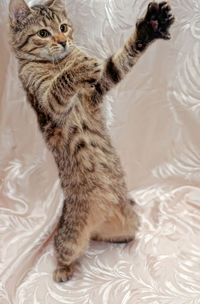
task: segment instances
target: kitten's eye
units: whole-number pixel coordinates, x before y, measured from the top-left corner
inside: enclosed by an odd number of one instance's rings
[[[38,34],[41,38],[45,38],[49,36],[50,34],[48,31],[43,29],[44,30],[40,30],[38,33]]]
[[[68,28],[67,24],[62,24],[60,27],[61,32],[67,32]]]

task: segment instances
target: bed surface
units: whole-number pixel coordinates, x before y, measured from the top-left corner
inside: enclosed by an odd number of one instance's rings
[[[200,304],[200,134],[200,0],[170,0],[177,21],[171,29],[172,37],[171,41],[158,41],[150,47],[132,71],[120,85],[109,93],[105,101],[105,113],[112,138],[123,163],[130,194],[136,201],[136,208],[141,220],[141,225],[134,242],[120,245],[93,242],[78,266],[72,280],[64,284],[56,284],[52,279],[52,272],[56,263],[53,250],[52,236],[59,218],[62,206],[62,192],[59,185],[56,167],[50,153],[46,148],[37,126],[36,118],[26,99],[17,76],[16,60],[10,51],[7,40],[7,14],[8,0],[1,0],[0,5],[1,46],[0,51],[0,233],[0,304],[173,304]],[[76,44],[91,55],[101,59],[108,57],[124,43],[134,29],[136,20],[143,15],[149,1],[143,0],[66,0],[68,12],[74,26]]]

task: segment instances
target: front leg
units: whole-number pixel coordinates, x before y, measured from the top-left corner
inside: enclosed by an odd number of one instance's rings
[[[105,61],[102,76],[100,80],[96,86],[96,91],[93,96],[93,100],[94,104],[95,104],[102,100],[102,96],[106,93],[120,81],[131,69],[133,67],[144,51],[153,41],[159,38],[166,39],[170,39],[169,29],[171,25],[175,19],[171,12],[171,8],[169,4],[165,1],[160,3],[153,2],[149,4],[145,17],[139,20],[136,25],[136,30],[131,36],[122,49]]]
[[[78,60],[74,61],[72,65],[69,63],[67,67],[53,80],[51,84],[47,83],[48,87],[47,90],[44,85],[42,93],[44,104],[49,113],[58,118],[62,119],[62,117],[66,118],[67,114],[70,113],[74,105],[74,101],[73,97],[83,88],[89,88],[94,86],[100,78],[101,67],[100,66],[96,59],[89,58],[84,54],[80,53],[76,56]]]

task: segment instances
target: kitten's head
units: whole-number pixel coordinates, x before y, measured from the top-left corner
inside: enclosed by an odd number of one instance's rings
[[[32,60],[37,60],[58,61],[66,57],[69,53],[73,45],[72,29],[70,21],[67,17],[64,5],[63,0],[49,0],[43,5],[37,5],[30,8],[29,7],[24,0],[10,0],[9,12],[11,39],[11,43],[18,58],[22,58]]]

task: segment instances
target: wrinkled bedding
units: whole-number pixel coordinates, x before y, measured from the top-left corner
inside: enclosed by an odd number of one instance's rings
[[[93,242],[78,266],[72,280],[64,284],[56,284],[52,279],[52,272],[56,263],[53,248],[52,237],[61,212],[62,204],[62,194],[53,157],[47,149],[38,128],[35,115],[27,102],[17,75],[16,61],[8,46],[7,26],[7,14],[8,0],[0,0],[0,42],[0,226],[0,304],[183,304],[200,304],[200,64],[200,0],[171,0],[176,22],[171,29],[172,37],[171,41],[158,41],[151,46],[125,80],[108,94],[105,101],[105,113],[112,138],[123,164],[130,193],[137,203],[136,208],[140,217],[141,225],[134,242],[119,245]],[[122,46],[133,30],[137,19],[143,15],[149,1],[143,0],[66,0],[68,12],[74,26],[76,44],[93,56],[104,59]]]

